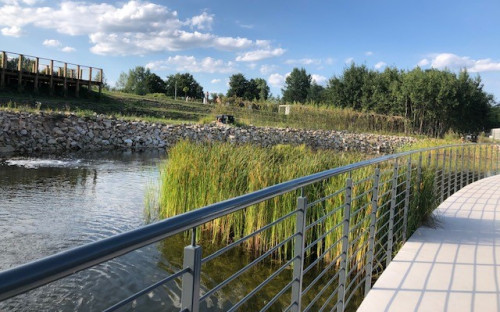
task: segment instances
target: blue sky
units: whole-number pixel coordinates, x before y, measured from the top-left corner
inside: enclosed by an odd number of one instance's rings
[[[241,72],[248,78],[263,78],[267,80],[273,95],[280,95],[285,76],[295,67],[304,67],[317,83],[324,84],[334,75],[339,75],[351,61],[380,71],[387,65],[409,70],[418,65],[424,68],[447,68],[454,71],[466,68],[474,75],[481,75],[486,91],[495,95],[496,100],[500,102],[500,0],[452,1],[427,0],[333,1],[228,1],[187,0],[167,1],[60,1],[36,0],[0,0],[0,50],[4,50],[60,60],[103,68],[109,83],[113,85],[121,72],[139,65],[146,66],[163,78],[178,72],[191,72],[207,92],[226,92],[228,79],[232,74]]]

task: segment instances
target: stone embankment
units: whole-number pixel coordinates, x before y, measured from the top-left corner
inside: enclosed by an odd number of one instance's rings
[[[180,140],[187,139],[195,141],[227,141],[237,143],[250,143],[266,146],[278,144],[305,144],[313,148],[344,150],[354,150],[372,153],[377,152],[388,152],[401,145],[415,142],[415,138],[370,134],[359,134],[342,131],[308,130],[281,128],[251,127],[229,127],[212,124],[208,125],[168,125],[138,121],[127,121],[99,115],[88,117],[79,117],[73,114],[12,112],[0,111],[0,154],[23,154],[60,153],[75,150],[91,151],[109,149],[126,149],[167,148]]]

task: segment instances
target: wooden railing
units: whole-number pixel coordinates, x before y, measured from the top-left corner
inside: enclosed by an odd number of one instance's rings
[[[54,94],[54,89],[56,85],[62,86],[64,91],[64,96],[68,96],[68,88],[74,88],[76,97],[79,96],[81,86],[87,86],[89,90],[94,86],[97,86],[101,95],[103,82],[103,69],[44,58],[4,51],[1,51],[0,60],[0,89],[5,89],[8,85],[17,84],[19,91],[23,91],[28,83],[32,85],[36,94],[39,90],[41,85],[44,84],[48,86],[50,94]]]

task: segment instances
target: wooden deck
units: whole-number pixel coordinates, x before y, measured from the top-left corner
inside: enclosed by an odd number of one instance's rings
[[[11,52],[1,51],[0,58],[0,89],[4,89],[7,86],[17,85],[19,91],[23,91],[26,85],[33,86],[33,90],[37,93],[44,84],[53,95],[55,87],[62,87],[65,97],[70,89],[74,89],[75,96],[79,96],[81,86],[85,86],[90,90],[93,86],[97,86],[101,95],[103,82],[103,70],[98,68],[58,61],[32,56],[28,56]],[[45,65],[41,65],[41,61],[45,61]],[[55,63],[61,65],[55,67]],[[93,77],[93,73],[97,76]],[[84,69],[86,73],[84,76]]]
[[[435,211],[436,226],[432,228],[420,227],[405,244],[375,284],[357,311],[500,311],[500,174],[479,181],[467,186],[444,201]]]

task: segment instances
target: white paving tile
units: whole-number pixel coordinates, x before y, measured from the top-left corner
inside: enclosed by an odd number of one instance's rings
[[[500,293],[500,175],[483,179],[464,188],[450,197],[436,209],[434,214],[438,224],[436,228],[419,228],[402,248],[377,281],[357,311],[499,311]]]

